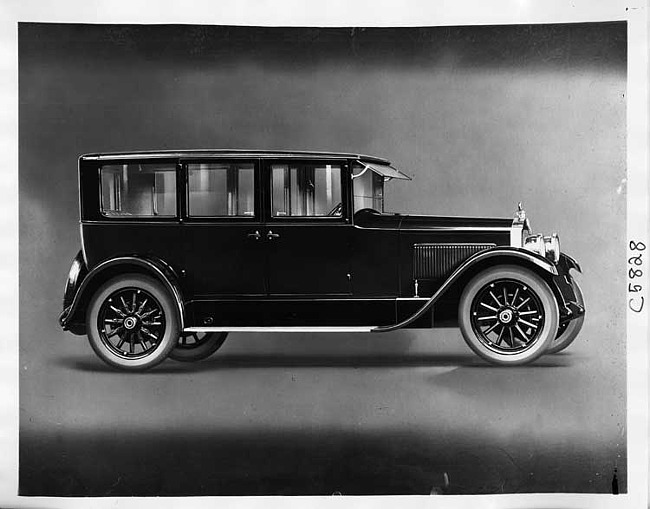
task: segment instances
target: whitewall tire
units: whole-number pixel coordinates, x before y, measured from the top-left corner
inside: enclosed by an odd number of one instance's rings
[[[490,363],[501,365],[520,365],[530,363],[545,353],[555,338],[558,329],[559,313],[556,300],[548,284],[536,273],[518,266],[503,265],[488,269],[475,276],[464,289],[459,304],[459,322],[462,334],[469,347],[479,356]]]
[[[141,371],[151,368],[164,360],[176,345],[179,334],[178,312],[175,302],[164,287],[157,281],[149,276],[138,274],[127,274],[109,280],[96,291],[91,300],[86,313],[87,336],[92,347],[99,357],[111,366],[124,370]]]

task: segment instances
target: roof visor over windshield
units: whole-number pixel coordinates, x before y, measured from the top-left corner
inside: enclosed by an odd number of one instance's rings
[[[362,172],[357,174],[353,174],[352,177],[354,179],[363,175],[366,171],[370,170],[381,176],[386,181],[393,179],[412,180],[410,177],[389,165],[374,163],[370,163],[357,160],[356,162],[364,168]]]

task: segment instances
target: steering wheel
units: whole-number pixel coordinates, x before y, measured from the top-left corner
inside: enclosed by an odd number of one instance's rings
[[[328,212],[327,216],[337,216],[341,215],[342,211],[342,202],[339,202],[335,207]]]

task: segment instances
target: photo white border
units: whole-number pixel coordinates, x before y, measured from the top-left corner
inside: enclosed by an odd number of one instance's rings
[[[627,222],[628,238],[648,242],[648,12],[645,0],[491,0],[428,1],[422,0],[381,0],[312,2],[295,0],[261,0],[229,1],[189,0],[181,2],[142,0],[69,0],[56,2],[29,0],[3,0],[0,4],[0,113],[0,150],[3,155],[0,215],[0,229],[3,233],[0,245],[0,322],[4,325],[0,353],[0,507],[157,507],[213,507],[217,501],[220,507],[268,507],[269,503],[286,507],[355,505],[365,507],[461,507],[630,508],[647,507],[648,500],[648,312],[650,249],[644,265],[646,273],[638,282],[644,287],[645,309],[640,315],[628,310],[627,417],[628,493],[623,495],[549,494],[459,496],[327,497],[228,497],[156,498],[75,498],[17,497],[18,477],[18,80],[18,22],[181,24],[259,25],[268,26],[422,26],[628,21],[627,130]]]

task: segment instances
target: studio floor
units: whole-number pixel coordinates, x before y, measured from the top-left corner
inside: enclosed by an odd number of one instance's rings
[[[41,338],[49,355],[30,359],[27,348],[22,353],[20,461],[20,494],[25,495],[93,496],[164,495],[282,495],[568,492],[611,492],[615,467],[620,491],[626,491],[625,402],[612,388],[621,382],[598,375],[608,361],[592,349],[588,321],[581,337],[567,352],[548,356],[527,367],[502,368],[486,365],[465,346],[458,330],[405,331],[383,335],[232,334],[219,352],[206,361],[188,365],[169,360],[143,375],[118,372],[101,364],[84,338],[60,332]],[[39,393],[31,392],[32,380],[39,380]],[[30,338],[29,349],[38,343]]]

